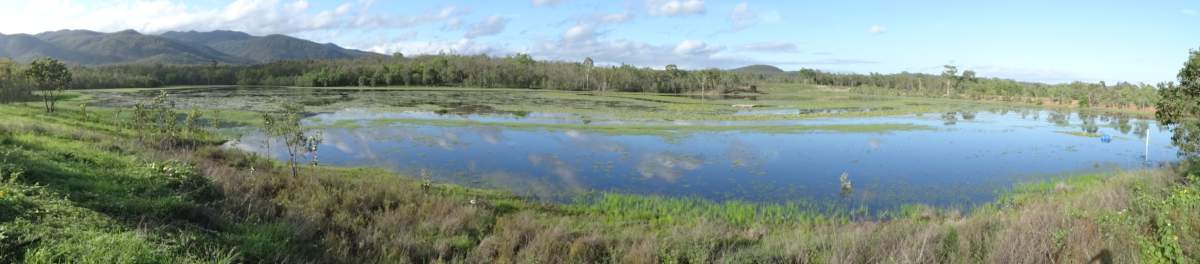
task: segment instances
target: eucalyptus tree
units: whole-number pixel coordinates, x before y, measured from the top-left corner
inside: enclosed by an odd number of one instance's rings
[[[275,113],[267,113],[263,115],[265,129],[270,137],[277,137],[283,141],[288,157],[288,165],[294,178],[299,175],[297,157],[308,149],[310,142],[301,123],[304,111],[303,105],[290,101],[280,101],[280,108],[281,110]]]
[[[951,65],[944,65],[944,71],[940,74],[944,80],[945,95],[950,95],[952,86],[952,81],[957,79],[958,70],[957,66]]]
[[[585,76],[584,89],[586,90],[590,90],[590,77],[592,69],[594,66],[594,62],[592,58],[588,57],[586,57],[582,65],[585,69]]]

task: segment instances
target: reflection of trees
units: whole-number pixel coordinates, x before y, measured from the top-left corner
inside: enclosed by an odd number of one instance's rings
[[[1088,133],[1097,133],[1099,128],[1096,121],[1097,117],[1096,115],[1088,114],[1090,113],[1080,112],[1079,117],[1082,122],[1081,126],[1081,130]]]
[[[1133,132],[1140,138],[1145,138],[1147,135],[1148,130],[1150,126],[1150,125],[1149,121],[1143,120],[1138,120],[1136,123],[1136,127]]]
[[[1069,113],[1060,112],[1056,111],[1052,111],[1048,113],[1047,121],[1053,124],[1061,126],[1065,126],[1069,125]]]
[[[1026,119],[1039,120],[1040,118],[1040,110],[1019,110],[1022,119]]]
[[[658,178],[669,182],[673,182],[681,176],[684,172],[698,169],[705,162],[699,157],[663,152],[643,155],[637,167],[638,172],[645,178]]]
[[[975,112],[965,111],[961,111],[960,113],[962,117],[963,120],[969,120],[967,121],[974,120],[976,116],[976,114]]]
[[[1123,134],[1129,134],[1132,130],[1133,127],[1131,126],[1129,117],[1125,116],[1119,116],[1115,118],[1115,122],[1111,123],[1111,125]]]
[[[942,113],[941,119],[943,120],[943,124],[947,126],[954,125],[957,123],[957,112],[948,112],[943,114]]]

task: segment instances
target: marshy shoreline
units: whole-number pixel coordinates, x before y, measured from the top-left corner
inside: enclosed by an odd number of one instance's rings
[[[51,263],[80,258],[105,262],[235,263],[240,262],[437,263],[658,263],[662,262],[815,263],[1023,263],[1111,261],[1117,263],[1196,260],[1200,251],[1196,215],[1200,210],[1200,188],[1188,165],[1081,175],[1018,185],[994,201],[965,212],[913,204],[879,218],[861,218],[852,211],[841,214],[815,213],[808,204],[773,204],[616,194],[604,194],[574,204],[553,204],[531,201],[504,191],[471,188],[392,173],[381,169],[303,166],[295,178],[284,164],[245,152],[219,148],[224,136],[185,125],[164,130],[130,124],[129,113],[118,108],[78,108],[88,97],[64,103],[63,110],[47,115],[34,106],[0,105],[0,202],[0,260]]]

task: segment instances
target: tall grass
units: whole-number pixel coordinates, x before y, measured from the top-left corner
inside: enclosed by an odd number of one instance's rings
[[[1172,168],[1083,176],[1020,186],[994,203],[963,213],[913,205],[886,219],[851,220],[850,215],[811,204],[761,204],[601,193],[567,205],[534,203],[504,192],[429,183],[375,169],[307,167],[294,176],[288,168],[252,154],[217,147],[209,135],[178,134],[181,144],[137,143],[138,131],[108,116],[118,116],[109,109],[88,109],[90,119],[66,110],[49,116],[21,106],[0,106],[0,158],[4,178],[0,183],[0,262],[188,263],[193,262],[342,263],[870,263],[1076,263],[1109,258],[1115,263],[1146,262],[1195,262],[1200,249],[1196,214],[1200,200],[1195,177],[1183,178]]]

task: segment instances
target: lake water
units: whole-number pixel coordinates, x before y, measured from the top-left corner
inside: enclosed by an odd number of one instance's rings
[[[592,123],[567,115],[548,113],[441,114],[433,112],[377,112],[358,108],[315,114],[305,121],[310,125],[326,125],[320,131],[324,139],[317,153],[322,165],[381,167],[413,175],[427,169],[436,181],[509,190],[532,198],[561,201],[592,191],[700,197],[716,200],[742,200],[768,202],[807,201],[878,210],[914,203],[963,208],[990,201],[1015,183],[1046,179],[1079,172],[1142,168],[1176,160],[1176,149],[1170,145],[1170,134],[1151,120],[1042,110],[1005,110],[924,114],[873,118],[837,118],[773,121],[667,122],[663,125],[737,125],[920,124],[931,129],[883,132],[802,132],[792,133],[741,131],[676,133],[671,135],[630,135],[590,132],[586,129],[543,128],[492,124],[488,122],[605,125]],[[260,133],[247,132],[235,146],[281,158],[286,156],[278,141],[274,150],[264,150],[265,140]],[[371,121],[398,118],[410,120],[473,120],[479,123],[395,122],[382,123]],[[854,188],[848,194],[841,191],[839,176],[847,173]],[[792,110],[774,110],[756,114],[794,114]]]

